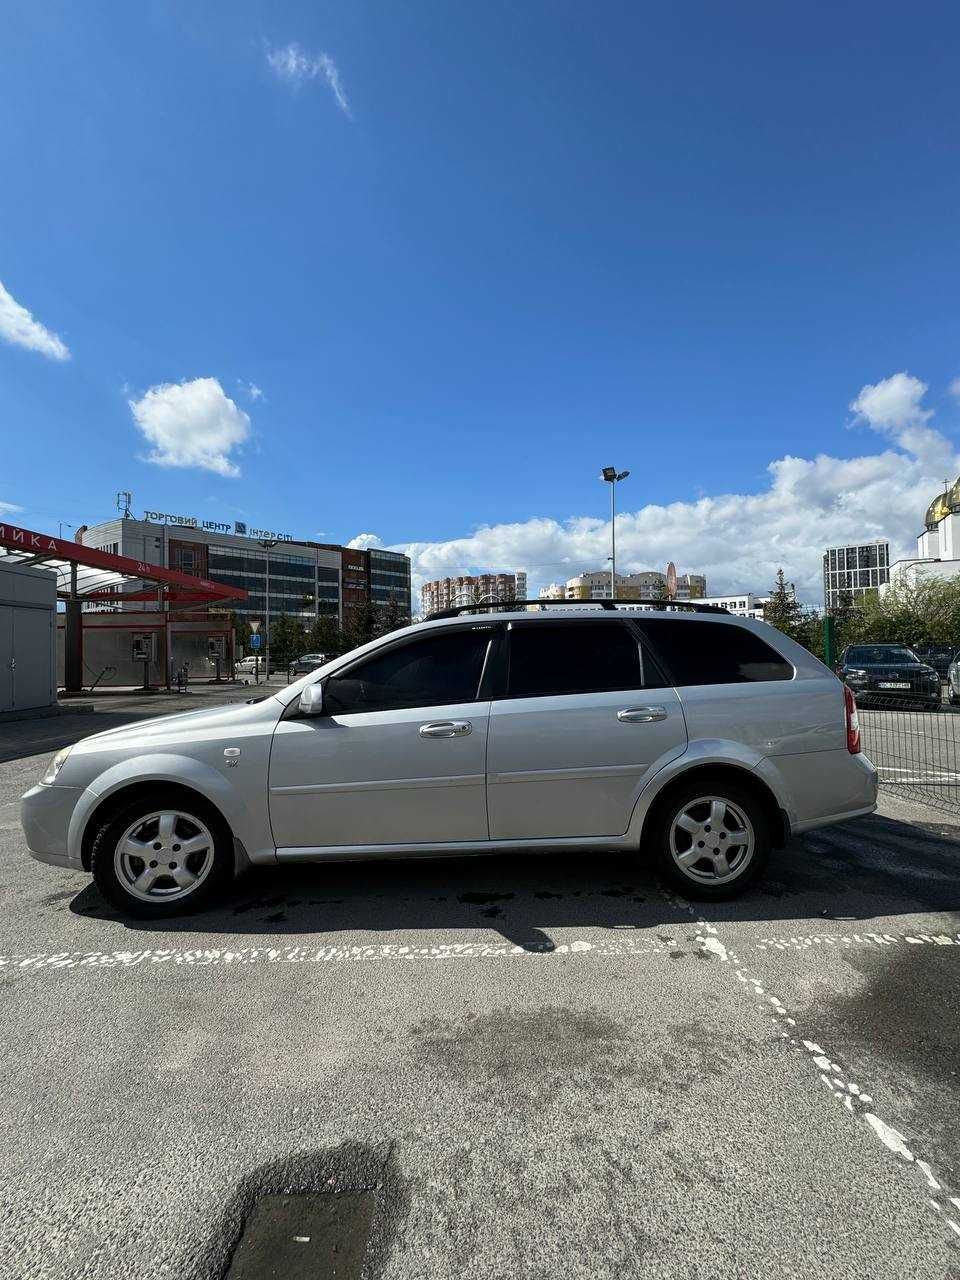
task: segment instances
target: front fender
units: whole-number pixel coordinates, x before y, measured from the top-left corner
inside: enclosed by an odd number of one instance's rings
[[[667,762],[644,787],[636,801],[627,835],[631,842],[639,843],[645,819],[660,794],[679,777],[692,769],[709,765],[740,768],[761,778],[773,794],[780,808],[785,810],[792,826],[795,817],[784,783],[770,758],[740,742],[718,739],[703,739],[690,743],[683,754]]]
[[[96,777],[83,792],[74,809],[67,832],[67,850],[70,861],[80,864],[83,836],[91,815],[106,799],[129,786],[165,782],[188,787],[202,795],[220,811],[230,827],[235,839],[257,860],[252,851],[274,854],[274,847],[267,823],[265,787],[256,808],[256,793],[245,798],[240,788],[215,768],[194,758],[174,753],[159,753],[135,756],[114,765]]]

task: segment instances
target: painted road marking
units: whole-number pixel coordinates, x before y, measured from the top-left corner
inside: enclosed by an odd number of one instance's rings
[[[27,970],[84,969],[88,970],[125,969],[163,965],[193,968],[258,964],[332,964],[365,961],[397,961],[410,962],[514,958],[547,958],[560,955],[588,955],[600,958],[633,958],[673,956],[690,952],[684,939],[662,937],[660,942],[578,939],[566,942],[520,945],[503,942],[470,942],[429,945],[397,944],[336,945],[267,947],[263,946],[176,949],[158,948],[104,951],[46,951],[0,954],[0,968]],[[960,948],[960,930],[955,934],[892,934],[879,932],[768,937],[739,944],[741,950],[774,953],[801,952],[820,947],[841,951],[864,948],[931,946]],[[722,943],[713,928],[700,921],[701,932],[693,939],[697,949],[725,961],[735,954]]]
[[[858,948],[899,948],[929,945],[934,946],[960,947],[960,931],[953,933],[940,933],[894,934],[871,931],[863,933],[804,935],[762,938],[754,944],[757,951],[803,951],[819,947],[846,950]]]
[[[191,949],[148,949],[128,951],[46,952],[0,955],[0,967],[29,970],[86,968],[91,970],[119,969],[166,964],[189,967],[223,966],[245,964],[322,964],[372,960],[394,960],[407,962],[468,959],[540,957],[589,953],[603,957],[640,957],[650,955],[667,956],[679,943],[653,944],[575,940],[556,944],[523,946],[506,943],[458,943],[429,946],[389,944],[307,947],[258,947]]]
[[[955,1237],[960,1237],[960,1197],[951,1194],[926,1160],[920,1158],[900,1131],[878,1114],[873,1099],[816,1040],[802,1038],[797,1030],[797,1021],[776,994],[768,990],[764,985],[719,938],[716,927],[699,915],[694,905],[669,890],[661,891],[671,904],[687,911],[699,928],[698,940],[704,953],[716,955],[725,971],[733,971],[742,988],[750,992],[777,1028],[780,1038],[792,1049],[804,1053],[822,1083],[847,1112],[863,1121],[877,1140],[906,1166],[916,1170],[922,1179],[925,1203],[935,1211]],[[933,935],[920,935],[933,942]]]

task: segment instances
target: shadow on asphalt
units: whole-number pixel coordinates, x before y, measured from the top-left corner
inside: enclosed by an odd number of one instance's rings
[[[851,921],[929,912],[951,915],[960,926],[960,827],[910,823],[874,816],[812,833],[773,853],[765,880],[742,897],[729,902],[695,904],[695,915],[661,888],[648,861],[615,854],[530,853],[469,858],[289,865],[253,869],[233,885],[222,908],[166,921],[121,920],[91,883],[71,899],[70,910],[79,915],[117,921],[131,930],[164,933],[282,936],[323,933],[495,930],[510,942],[535,952],[552,950],[552,929],[607,929],[613,937],[664,924],[664,940],[676,937],[678,923],[693,935],[700,910],[714,923],[763,923],[776,935],[778,921],[817,922],[820,933],[851,933]]]

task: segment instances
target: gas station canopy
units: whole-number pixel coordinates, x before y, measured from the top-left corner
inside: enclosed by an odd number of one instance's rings
[[[18,563],[43,565],[56,572],[58,595],[62,598],[110,604],[147,601],[184,608],[194,608],[248,598],[245,589],[204,579],[179,571],[118,555],[72,541],[5,523],[0,523],[0,555],[13,557]],[[140,581],[142,588],[120,593],[119,586],[123,581]]]

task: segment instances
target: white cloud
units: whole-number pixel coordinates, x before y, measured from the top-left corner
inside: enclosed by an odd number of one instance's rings
[[[174,384],[163,384],[150,388],[141,399],[127,401],[138,428],[153,448],[146,460],[160,466],[206,469],[223,476],[237,477],[241,470],[230,454],[246,442],[250,434],[250,417],[227,396],[217,378],[207,377]]]
[[[245,381],[242,379],[238,379],[238,384],[243,391],[253,402],[262,399],[264,394],[262,389],[256,384],[251,381]]]
[[[854,403],[856,412],[885,434],[894,433],[895,443],[878,452],[847,459],[821,453],[812,459],[786,455],[768,464],[769,484],[757,494],[730,493],[626,510],[617,517],[618,570],[663,569],[672,559],[681,571],[705,572],[711,594],[745,590],[768,592],[780,565],[809,604],[822,601],[821,558],[825,546],[876,537],[889,538],[893,557],[913,554],[927,504],[942,487],[942,478],[960,473],[960,458],[949,440],[927,424],[931,413],[920,406],[924,385],[904,374],[864,389]],[[409,543],[397,548],[411,555],[415,590],[427,579],[469,571],[527,569],[532,595],[540,585],[592,569],[608,568],[610,521],[591,516],[577,516],[561,521],[543,518],[479,528],[467,536],[446,541]],[[630,479],[620,488],[620,502],[628,501]],[[602,509],[603,495],[597,492],[597,509]]]
[[[0,500],[0,516],[4,516],[23,511],[23,507],[16,504]]]
[[[326,82],[341,110],[348,118],[352,119],[350,105],[342,85],[338,68],[329,53],[321,52],[315,56],[307,55],[296,42],[292,42],[284,47],[267,51],[267,61],[272,70],[283,80],[293,85],[299,85],[322,76]]]
[[[951,395],[960,401],[960,376],[951,382],[949,386],[949,390]]]
[[[370,533],[361,533],[352,539],[346,545],[351,548],[358,549],[367,550],[371,548],[382,548],[384,544],[381,538],[377,535]]]
[[[896,432],[912,426],[923,425],[933,416],[932,410],[921,408],[921,402],[928,388],[926,384],[906,372],[899,372],[880,382],[863,386],[859,394],[848,407],[874,429]]]
[[[0,337],[11,344],[37,351],[53,360],[64,361],[70,358],[69,350],[62,340],[32,316],[28,310],[16,301],[0,281]]]
[[[903,448],[919,456],[939,456],[939,468],[947,467],[953,450],[941,435],[926,425],[933,416],[933,411],[922,407],[922,400],[928,389],[927,384],[903,371],[877,383],[863,386],[859,394],[849,407],[860,420],[878,432],[885,433]]]

